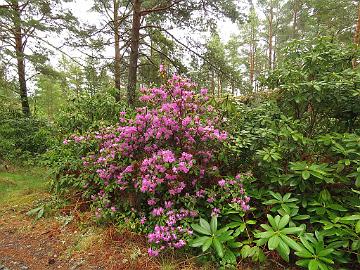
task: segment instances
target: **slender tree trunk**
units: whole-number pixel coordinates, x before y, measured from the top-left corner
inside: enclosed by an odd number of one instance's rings
[[[277,52],[276,48],[277,44],[277,37],[275,34],[274,41],[274,46],[273,53],[272,64],[272,68],[275,69],[276,65],[276,60],[277,62],[276,56],[277,58],[276,50]]]
[[[298,19],[299,5],[298,0],[294,0],[293,5],[294,5],[293,8],[293,38],[294,40],[297,36],[297,28],[298,28],[297,26],[298,22],[297,24]]]
[[[221,95],[221,90],[222,92],[221,85],[221,79],[219,75],[218,78],[218,97],[222,96]]]
[[[358,7],[358,15],[356,27],[354,37],[354,42],[358,48],[360,45],[360,2],[359,0]],[[352,62],[354,69],[357,65],[357,60],[355,57]]]
[[[28,96],[26,83],[25,70],[24,47],[22,36],[20,10],[19,5],[17,0],[13,2],[14,11],[15,17],[14,15],[15,37],[15,47],[17,62],[17,66],[18,80],[20,89],[20,96],[23,114],[28,117],[31,113],[30,112],[30,108],[28,100]]]
[[[139,51],[139,42],[141,22],[141,0],[133,0],[133,17],[131,35],[131,48],[129,64],[128,83],[128,102],[130,106],[135,106],[135,95],[137,80],[137,71]]]
[[[120,36],[119,32],[120,28],[119,21],[119,0],[114,0],[114,29],[115,49],[114,70],[114,75],[115,87],[118,91],[117,95],[116,96],[116,100],[119,101],[120,99],[121,77],[121,64],[120,43]]]
[[[213,70],[211,73],[211,91],[213,96],[215,96],[215,75]]]
[[[272,62],[273,44],[273,11],[272,2],[271,4],[269,18],[269,31],[268,35],[269,35],[268,39],[269,47],[269,69],[272,69]]]

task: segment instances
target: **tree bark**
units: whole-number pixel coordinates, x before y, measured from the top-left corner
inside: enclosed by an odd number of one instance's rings
[[[356,27],[355,29],[354,40],[355,45],[358,47],[360,46],[360,2],[359,0],[358,7],[358,15]],[[352,62],[354,68],[358,65],[357,60],[355,57]]]
[[[129,64],[128,83],[128,103],[131,107],[135,105],[135,98],[137,79],[137,71],[139,51],[139,41],[141,22],[141,0],[133,0],[133,15],[131,35],[131,48]]]
[[[211,71],[211,91],[213,96],[215,96],[215,78],[214,71]]]
[[[121,58],[120,45],[120,41],[119,26],[120,28],[119,21],[119,2],[118,0],[114,0],[114,30],[115,48],[114,69],[114,76],[115,88],[119,91],[116,95],[116,100],[120,102],[120,98],[121,78]]]
[[[268,35],[269,35],[268,39],[269,47],[269,68],[271,71],[272,67],[272,62],[273,44],[273,7],[271,2],[271,4],[269,14],[269,31]]]
[[[31,113],[30,112],[26,82],[25,68],[24,49],[23,39],[21,25],[21,19],[20,8],[17,0],[13,2],[14,16],[14,27],[15,31],[14,35],[15,39],[15,49],[17,61],[17,69],[19,86],[19,90],[23,114],[27,117],[29,117]]]

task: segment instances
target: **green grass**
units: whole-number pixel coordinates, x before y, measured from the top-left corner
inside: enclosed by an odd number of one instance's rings
[[[13,172],[0,171],[0,207],[4,207],[9,206],[13,207],[22,206],[31,206],[35,200],[38,200],[46,197],[46,195],[48,188],[48,181],[44,178],[45,170],[36,168],[31,170],[19,169]]]

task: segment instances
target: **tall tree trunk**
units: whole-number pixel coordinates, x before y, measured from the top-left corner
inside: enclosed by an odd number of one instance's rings
[[[213,96],[215,96],[215,76],[214,71],[211,71],[211,91]]]
[[[128,83],[128,102],[130,106],[135,106],[135,95],[137,80],[137,71],[139,51],[139,42],[141,22],[141,0],[133,0],[133,15],[131,35],[131,48],[129,64]]]
[[[18,1],[14,1],[13,4],[14,11],[15,17],[14,15],[15,37],[15,48],[17,61],[17,65],[18,79],[20,89],[20,96],[22,108],[22,111],[25,116],[30,116],[30,108],[28,100],[28,96],[26,83],[25,70],[24,47],[22,36],[21,22],[20,9]]]
[[[360,0],[359,0],[358,7],[358,15],[356,27],[354,37],[354,42],[358,48],[360,45]],[[352,62],[353,64],[354,69],[357,65],[357,60],[355,57]]]
[[[273,7],[271,2],[271,4],[269,14],[269,30],[268,35],[269,35],[268,39],[269,47],[269,69],[272,69],[272,62],[273,44]]]
[[[222,92],[221,85],[221,79],[219,75],[218,78],[218,97],[222,96],[221,95],[221,90]]]
[[[298,25],[297,27],[298,22],[298,18],[299,6],[298,0],[294,0],[293,5],[293,33],[292,35],[294,40],[297,36],[297,31]]]
[[[117,95],[116,96],[116,100],[119,101],[120,99],[121,77],[121,63],[120,42],[120,36],[119,32],[120,28],[119,19],[119,0],[114,0],[114,29],[115,49],[114,70],[114,75],[115,87],[118,91]]]

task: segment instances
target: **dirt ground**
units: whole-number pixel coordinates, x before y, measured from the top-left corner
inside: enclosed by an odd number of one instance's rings
[[[93,231],[92,228],[80,230],[76,226],[72,225],[62,226],[61,222],[52,218],[44,219],[34,222],[33,218],[27,216],[21,213],[8,210],[6,213],[2,213],[0,220],[0,270],[32,270],[65,269],[69,270],[78,269],[95,269],[99,270],[106,269],[159,269],[159,265],[150,259],[146,254],[146,249],[145,245],[141,246],[142,239],[138,239],[138,237],[128,233],[116,238],[112,233],[113,230],[110,228]],[[131,244],[136,242],[136,246]]]

